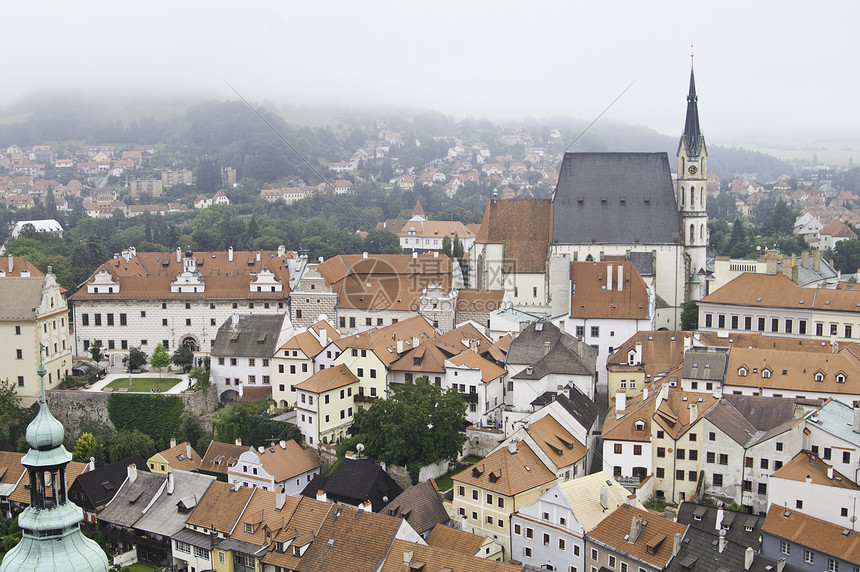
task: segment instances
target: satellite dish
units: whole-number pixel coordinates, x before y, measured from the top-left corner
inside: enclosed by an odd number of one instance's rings
[[[357,451],[360,453],[365,449],[364,445],[362,443],[358,443],[356,447]]]

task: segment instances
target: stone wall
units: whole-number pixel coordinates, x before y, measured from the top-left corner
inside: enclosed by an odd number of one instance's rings
[[[479,457],[484,457],[494,450],[505,437],[503,432],[486,428],[480,428],[472,426],[466,430],[467,439],[463,449],[463,456],[467,456],[471,455]]]
[[[108,416],[107,402],[110,392],[67,391],[61,390],[47,391],[48,404],[53,415],[64,425],[67,435],[79,435],[82,424],[96,422],[111,430],[116,430]],[[215,410],[217,406],[217,396],[214,386],[205,390],[179,394],[185,404],[185,411],[198,416],[202,416]],[[166,396],[175,394],[148,394],[146,395]]]

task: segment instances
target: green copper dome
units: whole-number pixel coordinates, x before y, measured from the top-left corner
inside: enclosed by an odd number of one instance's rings
[[[65,434],[63,425],[51,414],[45,401],[43,401],[36,417],[28,426],[26,430],[26,440],[29,447],[42,451],[62,446]]]
[[[84,536],[79,526],[83,519],[83,510],[67,499],[66,467],[72,457],[63,445],[64,427],[48,410],[44,385],[45,369],[41,362],[37,371],[41,379],[41,403],[39,412],[26,431],[26,439],[31,449],[22,459],[22,464],[27,467],[30,484],[30,505],[18,516],[18,523],[22,531],[22,538],[4,557],[0,566],[0,572],[46,572],[59,570],[81,572],[108,572],[109,562],[104,552],[96,542]],[[44,486],[53,474],[51,491]]]

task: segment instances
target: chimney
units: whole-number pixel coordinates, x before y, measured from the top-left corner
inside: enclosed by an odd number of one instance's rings
[[[259,250],[257,251],[256,252],[256,262],[260,262],[261,260],[261,251]]]
[[[801,266],[804,268],[809,268],[809,254],[810,254],[808,250],[804,250],[806,251],[802,251],[801,258]]]
[[[276,510],[281,510],[286,502],[286,493],[279,489],[276,493],[275,502],[275,506]]]
[[[175,438],[170,438],[169,443],[169,448],[173,448],[175,447],[177,443]]]
[[[618,391],[616,394],[616,413],[622,412],[626,410],[626,393],[623,391]]]
[[[182,248],[178,247],[176,249],[176,262],[179,263],[181,262],[181,249]]]
[[[635,345],[635,357],[636,363],[633,365],[641,365],[642,361],[642,343],[640,342],[636,342]]]
[[[648,399],[649,395],[649,389],[648,387],[644,387],[642,391],[643,401],[645,401]]]
[[[715,524],[715,530],[722,530],[722,522],[724,518],[724,510],[722,506],[717,508]]]
[[[718,546],[719,553],[723,553],[727,545],[726,532],[725,530],[720,530],[718,540],[719,541]]]
[[[786,558],[782,557],[777,560],[776,572],[783,572],[786,562]]]
[[[438,251],[434,251],[433,254],[434,258],[438,258],[439,251],[438,253]]]
[[[681,541],[681,533],[675,533],[673,537],[673,544],[672,551],[673,557],[677,555],[680,549]]]
[[[398,354],[402,354],[403,352],[403,340],[397,340],[396,345],[396,350]]]
[[[368,257],[368,251],[367,253],[366,251],[362,253],[362,255],[363,259],[367,259]]]
[[[746,552],[745,550],[744,569],[745,571],[749,571],[753,563],[755,552],[752,547],[747,547]]]
[[[372,512],[372,504],[370,500],[368,499],[362,503],[357,507],[358,511],[363,511]]]
[[[235,445],[237,446],[241,446],[242,444],[242,440],[241,438],[237,438],[236,440],[235,438]]]
[[[408,552],[404,552],[403,559],[403,564],[408,567],[411,563],[414,553],[413,551],[406,551]]]
[[[810,475],[806,475],[805,480],[806,483],[812,483],[812,480]]]
[[[186,442],[186,456],[189,460],[193,460],[192,449],[190,442]]]
[[[827,478],[831,480],[833,480],[834,476],[834,470],[832,466],[828,466],[827,471]]]
[[[608,264],[607,267],[607,275],[606,290],[611,292],[612,288],[612,276],[613,268],[612,264]]]
[[[600,503],[603,509],[606,510],[609,508],[608,503],[608,487],[604,485],[600,489]]]
[[[799,267],[796,263],[796,259],[792,257],[791,277],[792,281],[798,284],[799,282]]]
[[[767,250],[765,255],[766,265],[766,275],[776,275],[778,270],[778,252],[771,250]]]
[[[418,347],[418,346],[420,343],[420,339],[417,337],[412,337],[412,346],[413,348]]]
[[[690,403],[689,406],[689,423],[692,425],[698,418],[698,403]]]
[[[820,272],[821,258],[821,251],[816,249],[813,253],[812,268],[814,272]]]
[[[285,247],[285,245],[279,245],[278,248],[278,256],[279,258],[284,256],[286,252]]]
[[[86,470],[91,471],[95,469],[95,461],[94,457],[90,457],[89,464],[89,468]]]
[[[174,475],[172,470],[167,473],[167,481],[166,492],[168,495],[172,495],[175,488]]]
[[[518,449],[518,447],[516,441],[512,441],[508,446],[508,450],[511,455],[516,454]]]
[[[134,464],[129,464],[127,467],[127,478],[130,483],[134,483],[137,478],[137,466]]]
[[[286,442],[285,440],[281,440],[279,443],[281,449],[285,450],[286,448]]]
[[[327,502],[327,495],[325,491],[321,489],[317,491],[316,497],[316,501]]]
[[[854,400],[853,407],[853,431],[856,433],[860,433],[860,402]]]
[[[233,248],[231,245],[228,249],[228,260],[229,262],[233,262]]]
[[[634,516],[632,519],[630,531],[628,539],[628,543],[635,543],[641,533],[642,529],[642,519],[638,516]]]
[[[618,268],[618,285],[617,283],[618,288],[617,288],[619,292],[624,290],[623,289],[623,265],[619,265]]]
[[[417,259],[418,257],[418,253],[415,251],[412,252],[412,257],[413,259]]]
[[[546,355],[548,354],[550,350],[551,344],[549,341],[545,341],[547,342],[544,342],[544,354],[542,355]]]
[[[14,264],[14,256],[12,255],[8,255],[8,272],[11,274],[13,272]]]

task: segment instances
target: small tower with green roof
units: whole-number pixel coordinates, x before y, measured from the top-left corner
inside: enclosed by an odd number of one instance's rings
[[[26,440],[30,448],[21,460],[27,471],[30,485],[30,505],[19,515],[18,522],[23,534],[20,542],[6,554],[0,566],[0,572],[13,571],[44,571],[65,570],[101,572],[109,569],[107,557],[97,543],[83,535],[79,525],[83,520],[83,510],[67,499],[66,467],[73,457],[64,446],[64,427],[50,412],[47,405],[44,381],[46,370],[40,359],[40,364],[37,369],[41,385],[40,409],[36,417],[27,427]]]

